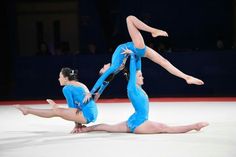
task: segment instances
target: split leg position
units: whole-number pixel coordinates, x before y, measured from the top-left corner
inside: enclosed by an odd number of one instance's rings
[[[146,121],[135,129],[134,132],[134,133],[139,134],[148,134],[167,133],[184,133],[195,130],[195,131],[199,131],[203,128],[209,125],[207,122],[200,122],[188,125],[175,126],[171,126],[161,123],[155,122],[148,120]],[[131,132],[127,125],[127,122],[121,122],[121,123],[113,125],[105,124],[99,124],[87,127],[82,128],[81,127],[80,132],[102,131],[105,131],[115,133],[129,133]]]
[[[77,109],[73,108],[59,108],[52,100],[48,99],[47,98],[47,102],[52,105],[52,108],[50,109],[37,109],[22,105],[14,105],[14,107],[21,111],[23,115],[27,115],[31,114],[36,116],[44,118],[48,118],[59,117],[65,120],[71,121],[75,122],[75,126],[71,133],[78,133],[80,129],[81,128],[86,126],[84,125],[82,125],[87,123],[85,118],[84,117],[82,112]]]
[[[125,133],[130,132],[140,134],[145,134],[166,133],[185,133],[194,130],[199,131],[204,127],[210,125],[206,122],[201,122],[188,125],[180,126],[168,126],[168,125],[148,120],[149,108],[149,101],[148,96],[142,88],[143,83],[143,79],[144,79],[140,70],[137,70],[137,61],[133,53],[131,53],[130,64],[129,83],[128,81],[127,92],[128,96],[133,106],[135,111],[129,118],[126,122],[122,122],[118,124],[114,125],[102,124],[95,125],[85,128],[81,128],[81,132],[100,131],[116,132]]]
[[[133,42],[136,48],[143,49],[145,48],[145,45],[144,40],[139,30],[145,31],[151,33],[153,37],[162,36],[168,36],[168,34],[164,31],[157,29],[154,28],[147,25],[134,16],[128,16],[126,20],[127,24],[128,31]],[[146,50],[144,56],[145,57],[160,65],[161,66],[169,72],[174,75],[185,80],[187,84],[203,85],[204,83],[203,81],[199,79],[192,76],[186,74],[181,71],[171,64],[168,60],[163,57],[157,52],[151,48],[147,46],[146,45]]]

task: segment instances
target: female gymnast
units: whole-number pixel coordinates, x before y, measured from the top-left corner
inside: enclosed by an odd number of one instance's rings
[[[127,121],[119,123],[114,125],[104,124],[100,124],[94,125],[87,127],[79,128],[79,132],[102,131],[112,132],[125,133],[145,134],[168,133],[185,133],[194,130],[199,131],[204,127],[210,125],[206,122],[200,122],[188,125],[180,126],[169,126],[165,124],[152,121],[148,120],[149,108],[149,103],[148,96],[142,88],[143,82],[143,77],[141,71],[142,70],[137,70],[137,65],[134,53],[131,53],[130,66],[130,75],[128,84],[127,89],[128,96],[134,108],[135,112],[131,115]],[[130,50],[126,50],[127,53]]]
[[[80,127],[83,127],[82,123],[83,124],[87,124],[96,120],[97,116],[97,107],[96,103],[92,99],[87,102],[88,103],[83,103],[83,100],[85,96],[89,91],[87,87],[82,83],[77,80],[77,70],[73,70],[69,68],[66,67],[61,69],[59,76],[59,81],[61,86],[64,86],[62,90],[63,93],[66,99],[68,106],[68,108],[59,108],[55,102],[53,100],[47,99],[47,102],[52,105],[52,109],[35,109],[28,107],[20,105],[15,105],[15,107],[21,111],[24,115],[30,114],[45,118],[60,117],[66,120],[73,121],[75,122],[75,126],[71,133],[76,133]]]
[[[186,74],[181,71],[171,64],[168,60],[163,57],[157,52],[149,47],[145,45],[144,40],[139,30],[142,30],[151,33],[152,37],[163,36],[168,36],[168,34],[164,31],[151,27],[147,25],[134,16],[128,16],[126,19],[127,26],[129,34],[132,40],[132,42],[125,43],[118,46],[112,56],[112,62],[104,65],[102,69],[101,67],[100,73],[101,75],[100,77],[95,84],[89,94],[87,94],[84,100],[84,102],[88,101],[91,97],[91,95],[95,95],[95,101],[99,98],[101,94],[107,86],[109,83],[109,81],[105,81],[108,76],[116,74],[122,70],[128,57],[128,55],[123,53],[121,53],[127,49],[128,49],[134,52],[136,56],[143,57],[145,57],[149,59],[163,67],[165,69],[172,74],[185,80],[188,84],[203,85],[204,83],[202,80]]]

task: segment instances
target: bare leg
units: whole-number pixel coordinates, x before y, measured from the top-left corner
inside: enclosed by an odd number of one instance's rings
[[[164,31],[151,27],[144,23],[140,20],[134,16],[128,16],[126,19],[126,20],[128,31],[133,42],[136,48],[144,48],[145,46],[144,40],[139,30],[142,30],[151,33],[153,37],[162,36],[168,36],[168,34]]]
[[[159,54],[159,53],[147,46],[146,52],[145,53],[145,57],[149,58],[149,59],[158,64],[168,71],[170,73],[185,80],[188,84],[203,85],[204,83],[203,81],[199,79],[192,76],[186,74],[181,71],[174,66],[167,60]]]
[[[135,129],[135,133],[140,134],[147,134],[164,133],[185,133],[194,130],[199,131],[204,127],[208,126],[210,124],[206,122],[201,122],[193,124],[180,126],[169,126],[165,124],[161,123],[159,123],[151,121],[147,121]]]
[[[127,126],[126,122],[122,122],[114,125],[104,124],[99,124],[83,128],[81,128],[81,132],[85,132],[98,131],[104,131],[118,133],[126,133],[130,132],[129,128]]]
[[[128,16],[126,20],[128,31],[131,38],[136,48],[141,48],[139,49],[145,48],[145,45],[144,40],[140,32],[134,24],[132,18],[133,20],[133,16]]]
[[[131,15],[127,17],[127,23],[130,22],[134,23],[133,24],[137,29],[151,33],[153,37],[162,36],[168,36],[167,32],[156,28],[154,28],[150,26],[149,26],[137,18],[137,17]]]
[[[86,121],[84,117],[83,116],[82,112],[78,112],[77,114],[77,109],[65,109],[61,108],[45,109],[35,109],[28,107],[20,105],[13,105],[18,109],[25,115],[30,114],[45,118],[60,117],[66,120],[72,121],[80,123],[86,123]]]
[[[138,19],[134,16],[128,16],[126,20],[129,33],[132,40],[136,48],[144,48],[145,46],[144,40],[139,30],[141,30],[149,32],[154,36],[162,35],[163,36],[168,36],[168,34],[164,31],[159,30],[151,27],[147,25]],[[203,81],[192,76],[185,74],[181,71],[172,65],[169,61],[164,58],[159,54],[155,51],[149,47],[148,46],[145,53],[145,57],[160,65],[164,68],[169,72],[174,75],[183,79],[189,84],[203,85],[204,83]]]

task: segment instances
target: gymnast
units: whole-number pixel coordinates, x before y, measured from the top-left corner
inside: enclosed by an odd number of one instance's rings
[[[82,124],[88,124],[95,121],[97,117],[97,106],[93,99],[89,100],[87,103],[83,103],[83,100],[85,96],[89,91],[87,87],[82,83],[77,80],[78,71],[77,70],[73,70],[70,68],[66,67],[61,69],[59,76],[59,81],[61,86],[64,86],[62,90],[63,93],[66,99],[68,106],[68,108],[59,108],[57,104],[52,100],[47,98],[47,102],[52,105],[52,109],[36,109],[20,105],[15,105],[15,107],[21,111],[24,115],[26,115],[30,114],[45,118],[60,117],[66,120],[73,121],[75,122],[75,126],[71,133],[76,133],[80,127],[86,127]]]
[[[149,47],[145,45],[144,40],[139,30],[145,31],[151,33],[152,37],[163,36],[168,36],[167,32],[151,27],[140,21],[137,17],[129,15],[126,19],[127,26],[129,34],[133,42],[129,42],[119,45],[116,49],[112,56],[112,60],[110,65],[110,63],[104,65],[101,69],[99,73],[101,74],[100,78],[97,81],[90,92],[91,93],[87,93],[86,98],[85,96],[84,102],[88,101],[91,97],[92,95],[96,95],[95,96],[94,100],[96,101],[100,96],[104,90],[108,85],[110,81],[106,81],[107,77],[113,75],[113,76],[120,72],[125,66],[126,61],[129,55],[128,54],[124,54],[123,51],[127,50],[127,49],[132,51],[137,56],[141,57],[145,57],[160,65],[170,73],[176,76],[185,80],[187,84],[203,85],[204,83],[202,80],[186,74],[181,71],[171,64],[168,60],[163,57],[157,52]]]
[[[148,134],[167,133],[185,133],[194,130],[199,131],[204,127],[209,126],[208,122],[200,122],[188,125],[178,126],[169,126],[165,124],[148,120],[149,110],[149,103],[148,96],[142,88],[143,82],[143,78],[142,73],[138,66],[137,61],[137,57],[139,61],[139,56],[136,56],[130,50],[125,50],[125,53],[129,53],[131,54],[130,63],[130,75],[127,88],[128,97],[132,104],[134,108],[135,112],[129,117],[127,121],[119,123],[114,125],[104,124],[100,124],[94,125],[87,127],[83,127],[78,129],[78,132],[104,131],[110,132],[123,133]]]

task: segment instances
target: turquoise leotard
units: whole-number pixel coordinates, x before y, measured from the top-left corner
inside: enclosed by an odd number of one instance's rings
[[[88,103],[83,103],[83,100],[85,96],[85,92],[84,88],[78,86],[72,85],[67,85],[63,87],[63,90],[62,90],[68,104],[69,108],[76,108],[82,111],[82,112],[84,116],[87,121],[87,123],[94,122],[97,118],[98,111],[97,110],[97,106],[95,102],[92,99],[87,102]]]

